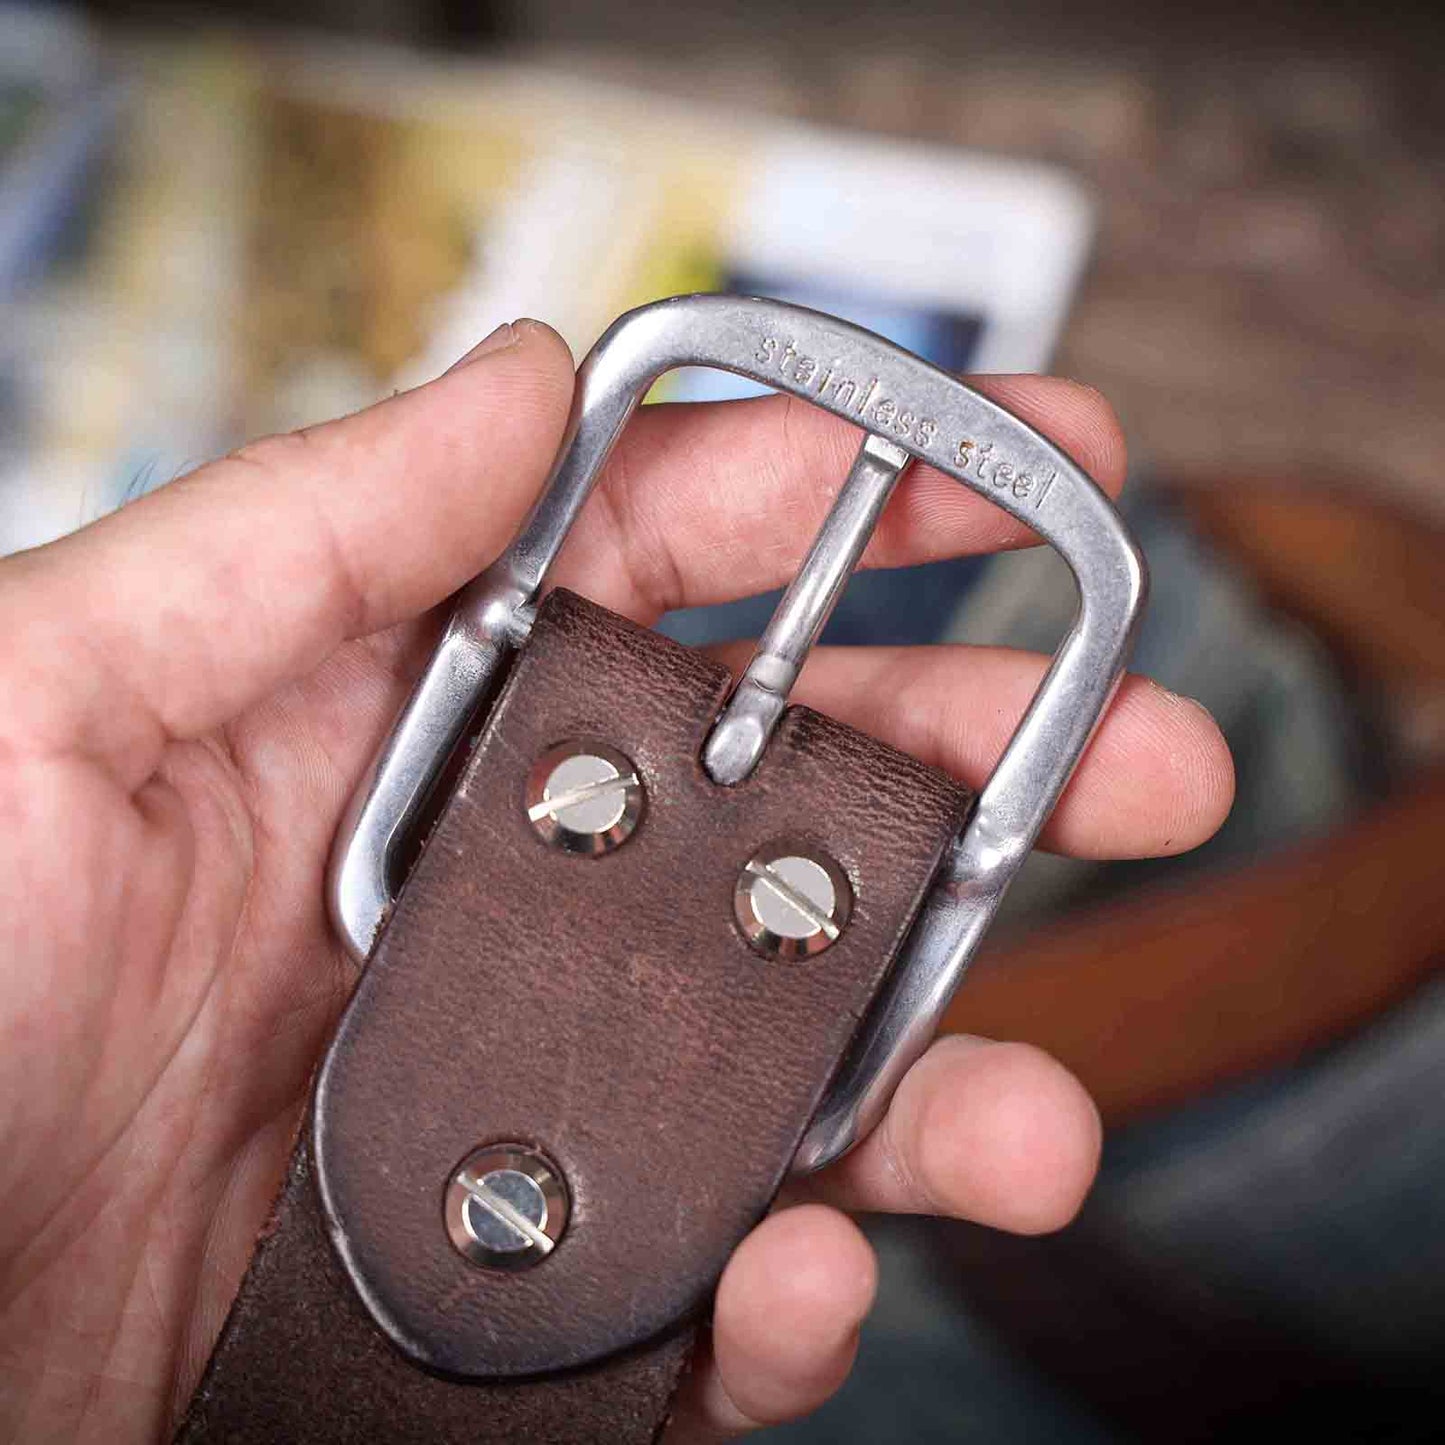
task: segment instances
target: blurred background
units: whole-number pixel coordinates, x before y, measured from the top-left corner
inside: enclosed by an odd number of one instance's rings
[[[318,421],[440,372],[497,323],[527,313],[556,323],[579,355],[625,307],[682,290],[733,289],[784,296],[855,318],[954,370],[1058,370],[1100,388],[1120,411],[1133,456],[1126,510],[1151,559],[1155,592],[1135,666],[1214,711],[1238,760],[1239,802],[1218,839],[1182,860],[1097,866],[1036,855],[950,1015],[950,1027],[1033,1040],[1059,1054],[1095,1091],[1109,1127],[1102,1180],[1077,1223],[1053,1239],[1021,1240],[924,1220],[873,1221],[884,1281],[854,1377],[836,1402],[777,1441],[1200,1441],[1297,1427],[1327,1441],[1445,1439],[1445,847],[1445,562],[1445,79],[1438,5],[1237,3],[1174,8],[1123,0],[908,5],[430,0],[261,0],[254,4],[0,5],[0,552],[44,542],[258,433]],[[836,643],[963,639],[1053,650],[1073,614],[1073,587],[1061,563],[1042,551],[859,577],[829,628]],[[758,632],[770,599],[665,618],[672,635],[699,643]],[[734,378],[681,372],[658,400],[740,395]]]

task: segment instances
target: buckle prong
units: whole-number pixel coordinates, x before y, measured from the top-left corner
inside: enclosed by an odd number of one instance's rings
[[[871,433],[864,439],[842,487],[803,562],[779,602],[746,669],[728,699],[703,748],[703,764],[714,781],[723,786],[735,785],[750,775],[760,759],[807,656],[827,622],[865,548],[896,483],[913,458],[903,448]]]

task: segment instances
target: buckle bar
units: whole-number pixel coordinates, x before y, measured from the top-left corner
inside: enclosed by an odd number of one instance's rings
[[[1080,609],[1047,674],[938,872],[888,982],[804,1137],[794,1168],[814,1170],[841,1156],[874,1127],[904,1072],[925,1048],[1004,894],[1077,763],[1125,668],[1148,586],[1144,561],[1108,498],[1063,451],[1006,410],[918,357],[843,321],[775,300],[699,294],[653,303],[618,318],[580,366],[569,424],[549,480],[509,547],[459,595],[445,634],[342,824],[332,861],[328,900],[340,936],[355,959],[365,961],[394,902],[394,857],[452,753],[485,702],[509,655],[528,636],[542,582],[628,418],[659,375],[682,365],[705,365],[735,372],[819,406],[870,432],[798,577],[780,603],[757,652],[705,744],[705,762],[719,783],[744,778],[759,758],[799,670],[908,458],[922,459],[1004,508],[1056,547],[1069,563],[1080,591]]]
[[[777,606],[741,679],[737,683],[705,743],[702,758],[709,775],[720,785],[734,785],[748,776],[758,763],[809,651],[822,631],[870,539],[878,519],[911,456],[900,447],[871,433],[863,442],[841,490],[801,566]]]

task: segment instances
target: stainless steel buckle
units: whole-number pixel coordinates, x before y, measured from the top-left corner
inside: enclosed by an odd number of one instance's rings
[[[991,499],[1053,544],[1068,561],[1080,590],[1080,609],[1046,676],[936,875],[894,970],[803,1139],[794,1168],[814,1171],[844,1154],[876,1124],[902,1075],[927,1046],[998,905],[1070,776],[1126,665],[1147,589],[1146,564],[1111,503],[1086,474],[1052,443],[1007,411],[921,359],[842,320],[766,299],[697,294],[658,302],[623,315],[603,335],[579,369],[569,425],[548,482],[507,550],[460,593],[446,631],[341,827],[328,883],[333,921],[352,956],[364,962],[394,902],[396,856],[442,771],[501,675],[504,659],[528,637],[541,584],[627,420],[658,376],[685,364],[725,369],[802,398],[865,429],[865,440],[830,515],[703,747],[704,764],[720,786],[745,778],[760,757],[798,671],[858,558],[900,472],[916,456]]]

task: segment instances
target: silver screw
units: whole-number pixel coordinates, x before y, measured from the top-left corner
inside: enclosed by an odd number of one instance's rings
[[[631,761],[609,745],[583,738],[551,748],[538,759],[529,773],[526,791],[527,818],[547,842],[566,851],[595,857],[613,850],[627,840],[641,820],[646,800],[642,783]]]
[[[520,1145],[503,1144],[476,1150],[463,1161],[448,1181],[444,1207],[446,1229],[453,1246],[471,1263],[495,1269],[514,1271],[537,1265],[553,1251],[566,1226],[569,1205],[559,1172],[540,1155]]]
[[[820,850],[776,843],[754,855],[741,870],[734,891],[734,909],[738,926],[749,943],[764,956],[795,959],[813,956],[832,945],[845,929],[852,907],[852,890],[840,866]]]

